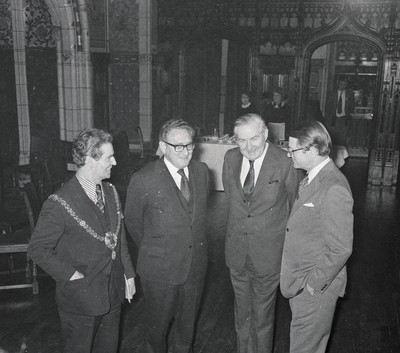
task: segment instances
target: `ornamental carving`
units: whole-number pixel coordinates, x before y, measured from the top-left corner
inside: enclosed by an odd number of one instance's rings
[[[53,37],[52,30],[52,25],[51,16],[47,5],[45,0],[25,0],[26,5],[25,10],[25,18],[26,32],[25,36],[26,40],[26,44],[28,47],[32,47],[51,48],[56,46],[55,41]]]
[[[10,0],[0,0],[0,48],[12,48],[13,46],[12,22],[11,11]]]

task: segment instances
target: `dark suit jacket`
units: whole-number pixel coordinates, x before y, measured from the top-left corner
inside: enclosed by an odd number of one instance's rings
[[[232,269],[239,271],[244,267],[248,254],[259,274],[279,273],[280,269],[286,222],[289,215],[290,207],[296,195],[298,182],[298,173],[292,166],[291,160],[283,150],[270,143],[264,159],[251,201],[246,202],[240,180],[242,157],[239,148],[229,150],[226,154],[223,169],[223,183],[229,206],[228,224],[225,253],[227,266]]]
[[[332,92],[329,98],[328,103],[328,108],[326,112],[331,120],[331,125],[335,125],[336,117],[336,111],[338,103],[338,91],[336,90]],[[345,108],[344,112],[346,116],[349,116],[354,112],[355,106],[354,92],[351,89],[347,88],[345,90]]]
[[[189,180],[191,191],[191,206],[188,205],[175,183],[162,158],[149,164],[134,174],[128,186],[125,212],[127,229],[139,248],[137,271],[140,276],[148,280],[178,285],[183,283],[187,280],[190,268],[198,278],[204,278],[207,265],[207,242],[206,235],[208,187],[208,169],[206,164],[192,160],[189,165]]]
[[[28,250],[29,256],[42,268],[56,280],[56,299],[59,307],[62,311],[79,314],[94,316],[106,313],[110,307],[110,302],[108,293],[109,279],[112,271],[116,282],[121,301],[125,298],[125,291],[124,272],[127,278],[131,278],[135,276],[126,242],[124,225],[122,221],[116,248],[116,259],[112,261],[111,252],[104,242],[96,239],[81,226],[77,222],[58,201],[49,198],[43,205],[37,225],[31,238]],[[85,221],[93,231],[102,236],[107,232],[107,226],[105,222],[105,216],[86,194],[76,177],[74,177],[67,182],[63,186],[56,194],[66,201],[79,218]],[[103,188],[105,199],[105,211],[108,215],[110,221],[111,231],[115,232],[117,221],[117,210],[114,192],[108,183],[103,183]],[[73,281],[68,281],[77,270],[86,277]]]
[[[345,265],[352,251],[353,233],[353,200],[350,188],[346,178],[336,167],[331,160],[316,176],[295,202],[288,221],[282,262],[281,281],[281,290],[283,295],[288,298],[293,297],[308,284],[316,291],[324,292],[329,286],[334,293],[343,296],[346,284],[346,270]]]

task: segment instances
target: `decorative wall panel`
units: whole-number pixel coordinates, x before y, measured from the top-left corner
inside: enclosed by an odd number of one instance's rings
[[[12,23],[10,0],[0,0],[0,48],[12,48],[13,44]]]
[[[45,0],[25,0],[26,5],[25,9],[25,13],[26,19],[25,18],[26,32],[26,47],[32,47],[53,48],[56,46],[54,38],[53,39],[51,16],[47,5]]]
[[[110,35],[110,40],[111,52],[138,52],[138,2],[130,0],[113,0],[110,4],[109,11]]]

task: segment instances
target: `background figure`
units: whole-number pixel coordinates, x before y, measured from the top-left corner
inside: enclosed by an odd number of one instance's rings
[[[293,206],[287,225],[283,254],[280,286],[283,296],[289,299],[292,315],[290,334],[290,353],[321,353],[325,352],[330,333],[337,300],[339,296],[344,295],[347,278],[345,265],[352,251],[353,233],[353,200],[348,182],[329,157],[331,139],[326,129],[320,122],[308,121],[293,130],[289,139],[288,157],[292,158],[294,167],[306,170],[308,175],[300,182],[298,196]]]
[[[328,100],[328,105],[326,112],[330,120],[329,130],[333,144],[340,146],[347,146],[347,140],[349,135],[349,131],[351,127],[351,115],[354,111],[355,106],[354,93],[348,86],[348,81],[344,78],[338,78],[338,88],[330,96]]]
[[[208,169],[206,164],[192,160],[194,146],[193,139],[196,131],[183,120],[169,120],[162,126],[159,137],[159,145],[164,157],[147,165],[132,176],[128,187],[125,214],[128,231],[139,248],[137,270],[140,276],[145,300],[146,353],[167,353],[167,333],[174,318],[172,353],[189,353],[192,348],[195,323],[203,288],[207,265],[207,241],[206,237],[208,186]]]
[[[41,211],[37,225],[31,238],[28,251],[30,258],[54,278],[56,282],[56,299],[61,320],[61,328],[65,344],[64,353],[112,353],[117,351],[118,343],[121,303],[125,297],[125,286],[124,273],[127,278],[128,291],[135,292],[134,271],[126,242],[125,231],[119,198],[115,187],[101,180],[110,178],[111,169],[116,163],[110,134],[102,130],[88,129],[81,132],[76,138],[73,144],[73,157],[78,169],[75,176],[65,183],[57,192],[46,200]]]
[[[254,113],[258,114],[259,112],[257,106],[254,104],[252,94],[248,91],[243,91],[241,94],[241,103],[238,110],[238,117],[240,117],[246,114],[250,113]]]
[[[286,157],[286,153],[277,146],[267,143],[268,131],[262,118],[256,114],[248,114],[235,121],[234,132],[240,147],[226,152],[223,168],[223,183],[228,202],[228,223],[225,252],[227,265],[230,269],[230,274],[235,296],[235,327],[237,335],[237,353],[272,353],[276,294],[279,283],[281,259],[284,239],[284,230],[290,209],[296,195],[298,179],[296,171]]]
[[[280,87],[276,87],[278,88],[273,89],[273,98],[272,102],[268,103],[265,108],[264,113],[264,119],[267,124],[272,123],[285,123],[285,139],[287,139],[290,129],[291,109],[288,104],[284,100],[284,90]],[[274,143],[278,142],[278,136],[269,135],[269,140]]]

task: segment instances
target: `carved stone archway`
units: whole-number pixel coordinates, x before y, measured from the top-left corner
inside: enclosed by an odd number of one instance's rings
[[[394,123],[398,118],[400,102],[400,94],[398,84],[398,63],[387,53],[387,47],[381,39],[369,32],[364,31],[351,17],[344,16],[326,31],[321,33],[304,44],[297,58],[296,67],[296,75],[299,81],[299,103],[295,119],[298,120],[306,114],[308,95],[308,88],[310,76],[311,56],[316,49],[325,44],[337,41],[360,41],[374,48],[378,55],[377,73],[374,109],[369,151],[368,184],[396,186],[399,155],[398,147],[395,142],[398,135],[398,124]]]

